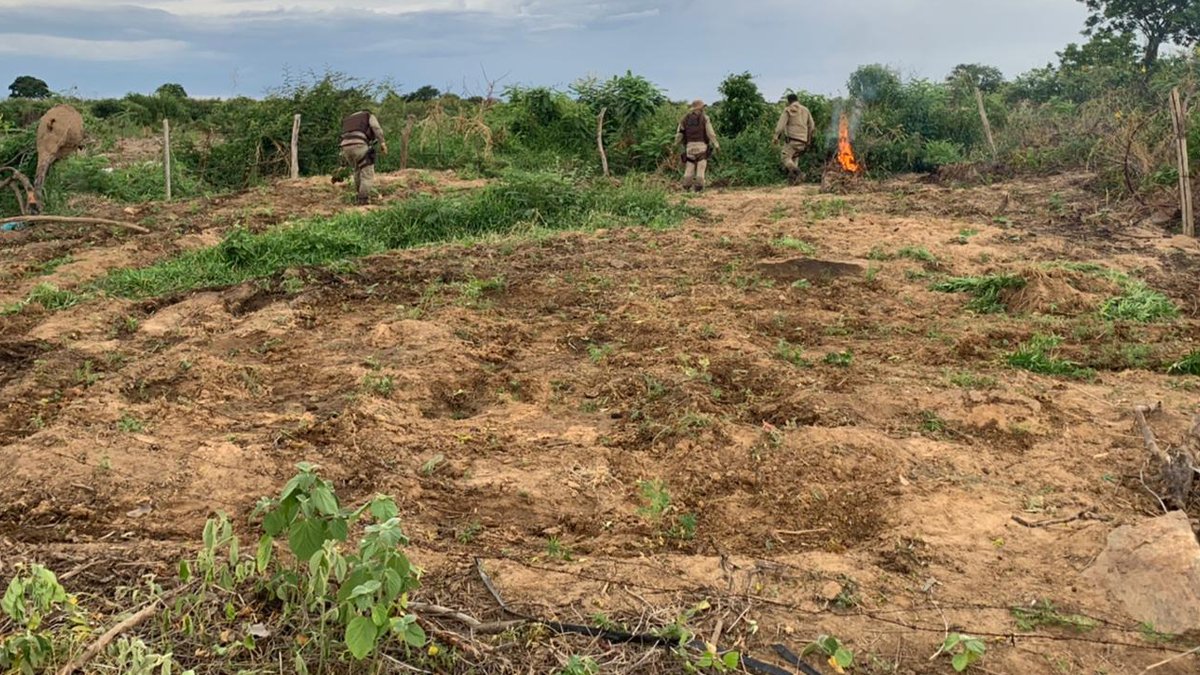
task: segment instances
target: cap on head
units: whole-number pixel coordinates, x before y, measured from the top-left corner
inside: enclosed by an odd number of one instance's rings
[[[798,96],[794,93],[790,93],[787,95],[787,99],[788,103],[793,103],[798,102]]]
[[[697,99],[692,102],[691,106],[693,110],[700,110],[705,108],[705,104],[701,99]]]

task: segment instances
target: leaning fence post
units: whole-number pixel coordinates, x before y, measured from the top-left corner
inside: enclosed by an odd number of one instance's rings
[[[993,159],[997,159],[998,155],[991,125],[986,110],[981,90],[977,86],[975,89],[975,95],[979,113],[986,137],[992,153]]]
[[[298,142],[301,118],[301,114],[294,114],[290,150],[290,175],[293,180],[298,179],[300,175],[298,159]]]
[[[1176,146],[1178,158],[1178,167],[1182,220],[1182,231],[1185,235],[1195,237],[1194,205],[1191,184],[1187,142],[1187,118],[1182,99],[1178,87],[1171,91],[1171,107],[1176,137]]]
[[[607,108],[603,107],[598,115],[597,122],[597,127],[596,140],[601,161],[603,176],[609,177],[609,168],[607,156],[605,149],[603,140],[604,120]]]
[[[408,168],[409,156],[409,146],[411,135],[415,121],[415,115],[409,114],[407,117],[405,126],[402,133],[401,140],[400,170],[405,170]]]
[[[171,162],[170,127],[168,118],[163,118],[163,125],[164,164],[165,184],[165,197],[168,202],[172,199]]]

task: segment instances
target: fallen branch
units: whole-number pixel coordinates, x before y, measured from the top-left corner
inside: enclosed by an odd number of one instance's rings
[[[416,602],[410,602],[408,606],[414,612],[425,615],[451,618],[468,627],[473,633],[484,634],[498,634],[528,623],[525,619],[520,620],[484,623],[471,616],[452,609],[440,606]]]
[[[1134,417],[1142,436],[1145,447],[1154,457],[1158,459],[1165,465],[1170,464],[1170,460],[1166,453],[1161,450],[1157,443],[1153,433],[1146,420],[1146,413],[1155,412],[1161,409],[1161,402],[1154,407],[1142,405],[1137,406],[1133,409]]]
[[[122,633],[139,625],[152,617],[171,599],[190,586],[186,585],[180,587],[161,596],[152,601],[144,608],[112,627],[91,644],[81,655],[58,671],[58,675],[71,675],[82,668],[93,658],[106,649],[109,644]]]
[[[1177,508],[1185,508],[1191,494],[1196,472],[1194,467],[1195,461],[1189,448],[1185,447],[1170,454],[1160,448],[1146,420],[1146,413],[1161,409],[1161,402],[1155,406],[1135,406],[1133,413],[1147,451],[1159,461],[1163,481],[1167,489],[1167,495]]]
[[[1030,528],[1039,528],[1053,525],[1069,523],[1079,520],[1107,520],[1108,518],[1095,513],[1090,508],[1075,515],[1071,516],[1040,521],[1030,521],[1018,515],[1013,515],[1012,519],[1020,525]]]
[[[0,219],[0,225],[17,222],[53,222],[83,224],[95,224],[115,226],[125,228],[140,233],[149,234],[151,230],[138,225],[107,219],[87,217],[71,217],[44,215],[24,216]]]
[[[1141,672],[1143,675],[1151,671],[1193,654],[1200,653],[1200,646],[1199,646],[1186,652],[1180,653],[1149,666],[1142,671]]]

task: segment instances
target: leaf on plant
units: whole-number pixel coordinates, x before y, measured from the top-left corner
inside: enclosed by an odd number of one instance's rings
[[[263,527],[266,534],[272,537],[278,536],[287,526],[287,522],[281,508],[268,513],[263,520]]]
[[[311,493],[310,498],[319,513],[323,515],[330,516],[336,515],[338,511],[338,506],[336,498],[328,486],[322,484],[315,488]]]
[[[837,663],[835,656],[830,656],[827,661],[829,665],[834,671],[840,675],[845,675],[846,672],[842,666]]]
[[[404,635],[404,639],[407,644],[413,647],[418,648],[424,646],[428,640],[425,632],[421,626],[414,620],[407,628]]]
[[[835,651],[833,658],[839,666],[845,668],[851,666],[853,662],[853,652],[843,647],[839,646]]]
[[[308,560],[322,548],[326,539],[324,526],[320,522],[310,519],[306,519],[292,524],[289,536],[289,547],[299,560]]]
[[[353,588],[349,597],[351,599],[374,594],[382,587],[381,581],[373,580],[369,580]]]
[[[371,619],[361,616],[355,616],[347,626],[345,636],[346,645],[355,659],[360,661],[370,653],[375,646],[377,635],[377,629]]]
[[[965,651],[956,654],[953,658],[952,665],[956,672],[963,672],[970,664],[970,653]]]
[[[376,497],[370,504],[369,510],[373,518],[378,522],[385,522],[398,516],[398,508],[391,497]]]
[[[270,562],[272,554],[272,544],[273,540],[270,535],[264,534],[260,539],[255,559],[257,572],[261,574],[265,572]]]
[[[740,664],[740,652],[732,651],[726,653],[722,658],[722,660],[727,669],[732,670],[737,669]]]

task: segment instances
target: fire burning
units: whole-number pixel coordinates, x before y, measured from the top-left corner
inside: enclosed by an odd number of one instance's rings
[[[850,140],[850,130],[849,117],[844,111],[840,116],[837,160],[843,170],[849,173],[856,174],[861,171],[861,167],[856,158]]]

